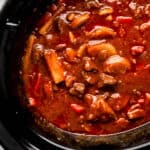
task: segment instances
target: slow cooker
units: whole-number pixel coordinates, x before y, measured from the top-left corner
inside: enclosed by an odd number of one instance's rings
[[[76,149],[71,146],[67,146],[61,143],[52,137],[47,138],[43,133],[36,130],[32,130],[27,122],[28,115],[20,106],[18,102],[18,97],[14,94],[10,94],[11,92],[16,90],[15,85],[10,76],[11,72],[14,71],[13,68],[17,68],[19,62],[17,61],[18,53],[15,54],[14,45],[20,46],[21,41],[25,39],[20,35],[24,34],[28,34],[29,31],[27,29],[32,29],[34,24],[33,19],[35,22],[46,8],[46,6],[53,2],[53,0],[1,0],[0,3],[0,63],[0,145],[0,149],[2,148],[10,150],[20,150],[27,149],[27,150],[31,149],[36,150],[40,149],[41,150]],[[82,148],[88,150],[100,149],[102,150],[109,149],[132,149],[130,150],[139,149],[148,149],[150,146],[150,135],[134,142],[128,148],[124,148],[115,147],[107,145],[103,145],[96,147]],[[11,57],[15,55],[17,60],[12,62]]]

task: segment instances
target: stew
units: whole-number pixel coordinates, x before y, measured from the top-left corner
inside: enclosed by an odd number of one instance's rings
[[[145,0],[75,0],[59,0],[51,5],[39,20],[35,29],[29,37],[27,43],[22,63],[21,76],[23,80],[28,109],[32,112],[39,113],[46,121],[55,125],[60,128],[71,132],[91,134],[106,134],[118,132],[130,129],[140,125],[146,122],[150,121],[150,44],[150,3]]]

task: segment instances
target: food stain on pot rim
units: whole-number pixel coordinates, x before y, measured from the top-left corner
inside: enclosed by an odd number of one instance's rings
[[[150,25],[149,21],[150,5],[146,2],[140,1],[134,2],[130,0],[129,1],[89,0],[77,1],[67,0],[60,0],[50,5],[45,13],[38,22],[35,29],[31,34],[28,39],[22,61],[22,77],[26,99],[27,97],[26,106],[36,119],[37,114],[47,122],[52,124],[57,127],[69,132],[90,135],[105,135],[127,131],[150,121],[150,82],[149,78],[150,72],[150,54],[149,31]]]

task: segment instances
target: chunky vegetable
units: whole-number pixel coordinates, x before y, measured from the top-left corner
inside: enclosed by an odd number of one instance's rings
[[[120,55],[116,55],[109,57],[104,63],[104,71],[110,73],[122,73],[122,74],[124,73],[131,68],[130,62],[128,61],[129,60],[123,57],[118,56]]]
[[[55,51],[51,50],[50,51],[46,51],[44,55],[45,59],[47,63],[48,68],[50,72],[55,83],[57,84],[63,81],[64,81],[65,77],[64,76],[64,71],[59,60],[57,55]]]
[[[110,56],[117,54],[117,52],[114,46],[108,43],[101,43],[99,44],[93,45],[89,45],[88,48],[88,52],[90,56],[99,56],[97,57],[101,60],[104,60]]]
[[[116,32],[112,29],[108,27],[102,26],[97,26],[89,32],[86,32],[86,35],[90,38],[92,39],[99,38],[114,37],[116,34]]]
[[[90,17],[89,13],[85,13],[85,14],[77,16],[73,19],[71,23],[71,27],[74,29],[82,25],[88,21]]]

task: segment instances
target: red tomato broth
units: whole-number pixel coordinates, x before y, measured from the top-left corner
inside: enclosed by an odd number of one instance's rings
[[[149,49],[150,45],[149,41],[148,30],[142,31],[140,29],[141,25],[149,20],[149,17],[143,9],[143,14],[136,12],[139,6],[147,7],[147,2],[143,0],[135,2],[137,6],[133,11],[129,7],[133,1],[121,1],[117,0],[111,3],[107,0],[95,1],[96,5],[91,5],[90,8],[86,5],[91,1],[80,1],[64,0],[64,1],[56,3],[56,10],[53,10],[51,17],[47,16],[43,16],[34,34],[35,38],[34,42],[31,46],[31,51],[30,58],[28,58],[29,64],[26,71],[23,67],[23,78],[27,99],[33,98],[35,101],[32,106],[28,105],[30,109],[38,113],[49,122],[65,130],[73,132],[91,134],[106,134],[118,132],[130,129],[140,125],[146,122],[150,121],[150,98],[145,94],[150,92],[150,80],[149,82],[150,69],[148,66],[150,63],[150,53]],[[74,13],[75,17],[81,17],[85,13],[90,13],[90,18],[86,17],[84,21],[79,23],[75,29],[72,28],[69,21],[66,22],[66,18],[62,19],[61,15],[68,14],[69,12]],[[42,28],[55,13],[63,3],[65,3],[64,7],[52,21],[52,27],[44,32]],[[129,98],[128,102],[124,103],[120,110],[116,110],[110,105],[117,104],[117,98],[118,96],[118,104],[121,105],[120,100],[124,101],[124,95]],[[131,52],[133,46],[144,46],[144,51],[137,55],[133,55]],[[105,33],[94,37],[90,37],[95,26],[99,26],[100,33],[103,29]],[[86,47],[81,57],[76,56],[78,52],[79,48],[82,44],[86,44]],[[112,13],[107,12],[105,15],[99,15],[99,11],[104,8],[114,9]],[[92,48],[92,57],[89,51],[89,42],[93,42],[92,45],[98,45],[98,48]],[[144,101],[140,103],[140,106],[130,111],[130,108],[137,104],[139,99],[144,99]],[[76,41],[70,41],[69,32],[72,32],[73,38]],[[67,48],[72,48],[69,54],[65,53]],[[107,51],[99,52],[102,47],[102,51],[105,47]],[[39,44],[39,49],[33,46]],[[47,53],[52,58],[48,60]],[[25,58],[27,55],[29,50],[26,50]],[[97,3],[101,5],[97,9]],[[111,16],[109,20],[105,19],[109,16]],[[67,55],[71,55],[71,61],[69,58]],[[67,80],[67,76],[71,76],[71,78]],[[111,101],[116,100],[114,104],[109,101]],[[49,62],[54,65],[49,66]],[[75,15],[77,10],[79,14]],[[117,22],[117,17],[119,17],[119,21]],[[106,45],[101,46],[104,42]],[[64,73],[58,74],[59,71]],[[76,24],[80,18],[74,23]],[[112,52],[112,48],[116,52]],[[25,65],[23,58],[23,66]],[[52,59],[57,61],[57,62],[52,61]],[[111,63],[113,62],[113,69]],[[27,41],[27,47],[29,44]],[[58,44],[64,44],[63,46]],[[50,14],[51,9],[49,9]],[[60,46],[58,50],[58,45]]]

